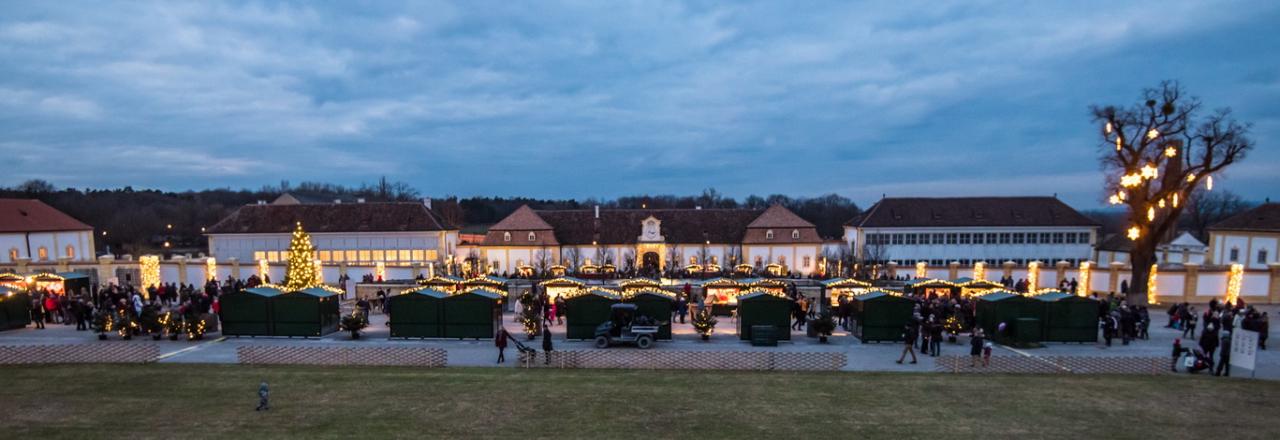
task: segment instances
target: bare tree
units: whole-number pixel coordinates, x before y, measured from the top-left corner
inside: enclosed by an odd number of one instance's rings
[[[878,264],[884,264],[888,257],[888,245],[884,243],[887,236],[882,234],[878,235],[867,234],[865,238],[859,247],[860,251],[855,254],[853,263],[859,268],[859,274],[868,275],[873,279],[876,274],[870,272],[870,266]]]
[[[613,251],[605,246],[601,245],[597,245],[594,250],[594,257],[593,255],[594,264],[598,265],[613,264]]]
[[[1201,189],[1196,189],[1189,198],[1184,216],[1183,226],[1189,229],[1191,233],[1204,242],[1208,242],[1208,227],[1227,218],[1251,208],[1252,204],[1247,202],[1236,194],[1229,191],[1205,191]]]
[[[632,272],[635,268],[635,264],[636,256],[635,251],[631,249],[627,249],[622,255],[621,268],[624,272]]]
[[[576,246],[570,246],[563,248],[561,254],[562,265],[566,262],[570,272],[575,272],[581,264],[582,256],[580,249]]]
[[[1131,254],[1132,278],[1128,300],[1130,304],[1147,305],[1148,277],[1159,241],[1175,227],[1193,190],[1200,186],[1211,189],[1213,177],[1244,157],[1254,144],[1248,136],[1250,124],[1236,122],[1229,109],[1217,110],[1202,118],[1195,115],[1202,105],[1197,98],[1187,96],[1177,82],[1165,81],[1159,87],[1144,90],[1141,103],[1126,108],[1091,106],[1093,120],[1101,126],[1100,161],[1107,176],[1106,186],[1111,204],[1125,205],[1133,223],[1125,233],[1135,243]]]
[[[726,249],[726,253],[725,257],[727,261],[726,266],[732,269],[736,265],[744,263],[743,258],[743,249],[741,244],[731,244]]]
[[[535,252],[533,258],[533,263],[539,275],[545,275],[552,264],[552,259],[551,252],[546,247],[542,247]]]
[[[668,272],[673,272],[678,270],[682,265],[681,258],[682,260],[682,255],[676,246],[669,246],[667,249],[666,264]]]

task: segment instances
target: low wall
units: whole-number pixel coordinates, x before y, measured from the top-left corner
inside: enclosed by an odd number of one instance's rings
[[[759,351],[743,352],[721,351],[621,350],[585,350],[581,351],[551,351],[549,362],[544,354],[520,353],[520,363],[522,367],[621,369],[736,370],[832,371],[841,369],[846,365],[847,359],[844,353],[830,352],[779,352]]]
[[[241,346],[237,348],[238,363],[265,365],[342,365],[389,366],[444,367],[447,363],[447,353],[445,349],[418,347],[317,347],[295,346]]]

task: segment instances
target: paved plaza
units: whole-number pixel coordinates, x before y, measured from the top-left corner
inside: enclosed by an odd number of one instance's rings
[[[651,351],[619,346],[605,350],[595,349],[590,341],[563,340],[564,325],[552,327],[555,351],[560,353],[551,360],[578,359],[583,364],[571,365],[553,363],[549,366],[617,368],[634,361],[637,368],[736,368],[734,362],[711,363],[706,359],[738,357],[746,364],[758,365],[766,354],[829,354],[837,357],[806,361],[806,367],[790,368],[779,365],[776,369],[811,369],[857,371],[921,372],[1014,372],[1084,374],[1095,373],[1168,374],[1171,343],[1182,332],[1163,327],[1164,314],[1155,314],[1150,340],[1136,340],[1125,346],[1117,339],[1110,348],[1097,344],[1046,343],[1043,348],[1024,349],[996,346],[990,368],[969,368],[968,337],[962,334],[955,344],[943,343],[941,358],[917,354],[918,364],[895,363],[903,347],[897,343],[863,343],[839,328],[826,344],[793,330],[791,341],[781,341],[777,347],[755,347],[738,339],[732,319],[722,317],[710,341],[702,341],[689,324],[673,324],[673,341],[661,341]],[[0,363],[127,362],[196,363],[253,363],[243,358],[250,352],[261,359],[263,353],[290,353],[294,358],[286,358],[276,363],[318,363],[325,364],[459,366],[513,368],[520,365],[520,357],[514,343],[507,348],[507,362],[498,365],[493,340],[389,339],[385,314],[375,313],[360,340],[351,340],[347,332],[336,332],[320,338],[224,337],[212,332],[202,341],[154,341],[145,336],[122,342],[114,333],[110,341],[98,341],[93,333],[74,330],[74,326],[50,324],[43,330],[29,328],[0,332]],[[1259,351],[1256,377],[1280,381],[1280,355],[1274,350]],[[541,338],[528,342],[510,313],[503,316],[503,325],[524,344],[541,351]],[[1235,368],[1234,376],[1249,377],[1249,371]],[[652,363],[635,362],[651,358]]]

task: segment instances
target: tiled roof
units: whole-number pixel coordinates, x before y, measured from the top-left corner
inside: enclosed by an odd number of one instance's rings
[[[41,201],[32,199],[0,199],[0,232],[6,233],[19,232],[42,232],[92,230],[93,228],[48,205]]]
[[[753,221],[746,226],[749,228],[815,228],[814,224],[805,220],[779,204],[774,204],[767,209]]]
[[[1266,203],[1250,210],[1232,216],[1211,226],[1208,230],[1264,231],[1269,232],[1275,232],[1280,231],[1280,203]]]
[[[435,231],[447,230],[440,220],[421,203],[399,202],[395,203],[315,204],[281,205],[249,205],[243,206],[210,228],[208,234],[257,233],[276,233],[291,232],[297,222],[302,222],[303,228],[309,233]]]
[[[862,215],[850,221],[849,225],[863,227],[972,227],[995,226],[1099,226],[1096,222],[1083,215],[1055,197],[958,197],[954,198],[886,198],[879,201]]]

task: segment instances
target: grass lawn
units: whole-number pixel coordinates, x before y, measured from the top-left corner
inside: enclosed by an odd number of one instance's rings
[[[138,366],[81,365],[0,367],[0,438],[385,438],[389,437],[506,438],[835,438],[1118,438],[1277,438],[1280,434],[1280,383],[1184,376],[998,376],[926,374],[793,373],[583,370],[448,369],[271,367],[155,364]],[[271,383],[273,410],[255,413],[257,384],[264,379]]]

